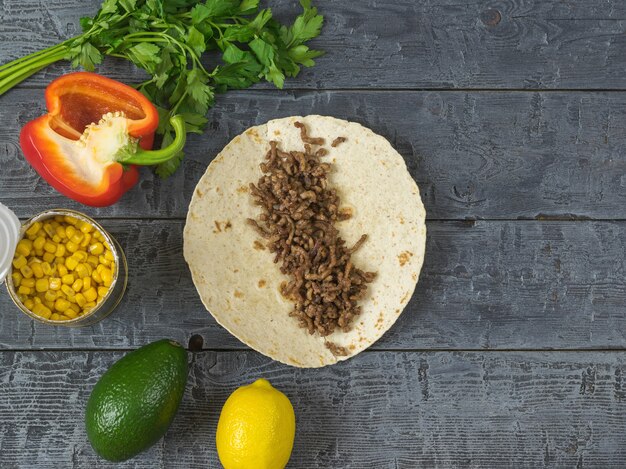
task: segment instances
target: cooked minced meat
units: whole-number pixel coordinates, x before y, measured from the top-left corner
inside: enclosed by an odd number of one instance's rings
[[[325,144],[324,138],[309,137],[305,125],[296,121],[295,126],[300,129],[305,151],[282,152],[273,140],[264,162],[260,165],[263,175],[256,184],[251,184],[251,195],[262,210],[258,220],[247,220],[266,241],[268,250],[275,254],[274,263],[280,263],[280,271],[290,276],[291,280],[281,286],[281,293],[295,303],[290,315],[297,318],[301,326],[311,334],[329,335],[338,328],[346,332],[350,330],[353,319],[362,312],[358,301],[366,295],[368,283],[372,282],[376,274],[358,269],[351,261],[351,255],[368,240],[365,234],[351,247],[346,246],[334,225],[338,221],[348,219],[351,214],[339,210],[340,201],[335,189],[329,187],[327,176],[331,169],[330,163],[322,163],[319,158],[328,152],[322,147],[315,150],[311,147]]]
[[[335,138],[331,144],[331,147],[336,147],[340,144],[346,141],[346,138],[341,136],[336,138]]]

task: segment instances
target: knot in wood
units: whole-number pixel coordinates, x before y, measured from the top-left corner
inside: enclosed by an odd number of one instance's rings
[[[488,9],[483,11],[481,15],[481,21],[487,26],[496,26],[501,20],[501,14],[498,10],[494,9]]]

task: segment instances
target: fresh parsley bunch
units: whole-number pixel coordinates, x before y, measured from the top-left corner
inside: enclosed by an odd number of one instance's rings
[[[156,106],[160,114],[159,134],[163,135],[162,146],[167,146],[174,138],[168,117],[181,113],[185,119],[187,132],[202,133],[207,120],[205,116],[214,101],[214,93],[234,89],[243,89],[264,79],[282,89],[285,77],[294,77],[300,72],[300,66],[310,67],[323,52],[309,49],[305,42],[319,35],[323,20],[309,0],[299,0],[303,10],[291,26],[282,25],[273,19],[271,9],[259,9],[259,0],[208,0],[199,3],[195,0],[105,0],[95,17],[81,19],[83,34],[53,47],[0,66],[0,95],[31,75],[52,63],[62,59],[70,60],[73,66],[91,70],[102,61],[105,55],[127,59],[147,72],[151,78],[137,86]],[[182,152],[178,156],[157,167],[156,172],[160,177],[167,177],[175,172],[184,156]],[[206,51],[217,51],[219,64],[210,69],[205,65],[208,60],[202,60]]]

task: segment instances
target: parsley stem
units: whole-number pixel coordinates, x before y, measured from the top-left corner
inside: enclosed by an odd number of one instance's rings
[[[187,96],[188,94],[188,90],[185,90],[180,98],[171,110],[169,114],[172,115],[174,115],[177,111],[179,107],[184,100]]]

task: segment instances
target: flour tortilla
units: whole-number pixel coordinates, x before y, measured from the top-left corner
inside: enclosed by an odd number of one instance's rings
[[[425,212],[417,186],[407,170],[404,160],[385,139],[359,124],[324,116],[312,115],[305,117],[289,117],[251,128],[233,139],[211,163],[195,189],[189,208],[184,234],[184,254],[202,302],[218,323],[243,342],[261,353],[286,364],[298,367],[322,367],[354,356],[378,340],[394,323],[412,296],[423,262],[426,235]],[[249,183],[256,183],[262,174],[259,167],[269,148],[269,140],[276,140],[280,149],[290,151],[304,149],[299,130],[292,125],[297,121],[305,123],[309,136],[325,138],[329,154],[323,159],[334,163],[329,180],[340,196],[341,206],[352,209],[353,217],[336,225],[349,247],[366,232],[368,240],[352,257],[355,266],[365,271],[377,271],[377,277],[369,286],[367,296],[361,302],[362,314],[354,318],[352,330],[346,333],[339,331],[325,337],[310,334],[299,326],[297,318],[288,316],[294,305],[280,295],[280,283],[289,280],[273,262],[274,255],[265,248],[265,242],[247,222],[247,218],[258,218],[261,209],[254,205],[249,190]],[[326,347],[326,341],[347,349],[349,356],[336,356]],[[348,139],[333,149],[329,144],[340,135]]]

